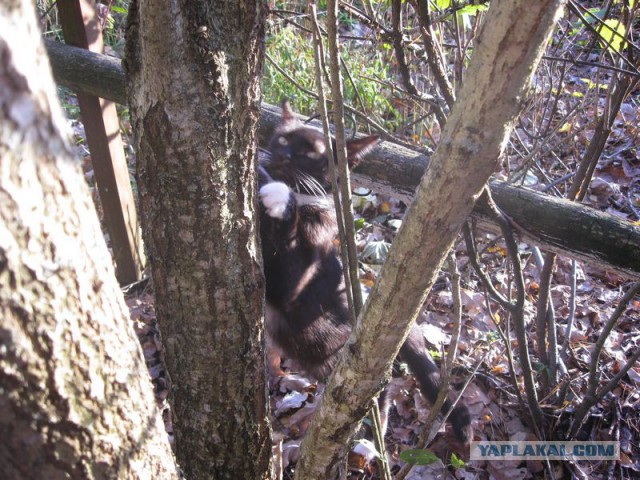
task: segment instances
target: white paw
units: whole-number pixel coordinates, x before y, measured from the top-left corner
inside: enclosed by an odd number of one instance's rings
[[[281,182],[273,182],[267,184],[260,188],[259,193],[260,198],[267,211],[267,214],[271,217],[281,219],[283,218],[288,204],[291,192],[288,186]]]

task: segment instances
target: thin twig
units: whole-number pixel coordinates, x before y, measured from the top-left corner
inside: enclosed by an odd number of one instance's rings
[[[510,311],[514,310],[514,305],[495,288],[491,280],[482,268],[476,246],[475,241],[468,222],[462,226],[463,236],[465,240],[468,257],[471,265],[480,279],[483,285],[488,292],[505,310]]]
[[[570,287],[571,289],[569,303],[569,312],[567,318],[567,326],[565,332],[565,338],[561,350],[561,355],[566,361],[567,351],[569,344],[575,318],[577,286],[577,264],[576,260],[571,260],[572,269],[571,270],[571,283]]]
[[[344,105],[339,53],[338,30],[338,0],[327,0],[327,22],[329,54],[329,69],[331,81],[331,88],[333,103],[333,117],[335,130],[334,134],[336,149],[334,157],[337,161],[342,213],[346,237],[349,263],[344,267],[350,270],[351,287],[353,296],[356,318],[360,315],[363,305],[362,291],[359,276],[353,207],[351,195],[350,173],[348,164],[346,139],[344,121]]]
[[[355,234],[347,159],[341,89],[341,82],[337,52],[337,6],[334,0],[328,0],[328,33],[331,63],[330,69],[334,102],[334,123],[336,123],[336,141],[337,151],[334,152],[329,127],[322,77],[324,69],[324,55],[320,28],[318,22],[315,2],[310,4],[311,15],[314,28],[314,50],[316,66],[316,73],[320,95],[320,107],[329,167],[332,179],[332,187],[336,212],[336,218],[339,228],[341,252],[347,297],[349,301],[349,315],[353,326],[363,306],[362,295],[358,272],[357,253],[355,247]],[[373,419],[372,425],[376,447],[383,455],[385,451],[384,434],[381,430],[380,416],[377,402],[374,401],[370,413]],[[386,457],[378,459],[385,480],[392,480]],[[337,156],[338,163],[337,169],[334,160]],[[341,121],[336,121],[338,113]]]
[[[536,320],[536,330],[538,359],[545,367],[549,367],[549,359],[547,341],[547,334],[550,292],[552,274],[555,267],[555,254],[549,254],[543,261],[543,265],[541,269],[539,287],[538,297],[536,305],[537,309]],[[555,382],[545,374],[541,377],[542,389],[545,396],[548,393],[550,384]]]
[[[488,352],[476,363],[474,368],[467,377],[459,393],[455,397],[451,403],[450,409],[442,415],[442,422],[445,422],[455,406],[460,400],[471,381],[476,375],[481,365],[485,362]],[[430,429],[425,428],[422,432],[417,444],[425,448],[428,446],[435,436],[440,427],[441,423],[438,425],[432,425]],[[405,464],[394,477],[395,480],[403,480],[414,466],[411,464]],[[440,408],[436,409],[434,404],[427,420],[428,422],[432,412],[436,412],[435,415],[440,414]]]
[[[640,281],[631,285],[631,286],[620,300],[617,307],[612,314],[599,335],[591,355],[588,381],[587,386],[587,392],[575,414],[571,428],[569,432],[569,438],[575,437],[586,416],[591,408],[619,383],[619,382],[640,357],[640,349],[637,349],[634,354],[625,365],[607,384],[597,391],[600,376],[598,372],[598,366],[600,355],[605,343],[614,327],[622,314],[626,309],[628,304],[640,291]]]
[[[507,311],[506,321],[505,319],[506,327],[504,331],[503,331],[495,317],[495,315],[492,310],[488,294],[485,289],[485,301],[489,315],[496,328],[496,329],[503,341],[507,352],[507,358],[509,365],[510,378],[516,395],[521,405],[525,405],[526,403],[523,397],[518,384],[512,347],[511,345],[510,334],[511,329],[510,322],[511,314]]]
[[[394,135],[377,122],[371,119],[370,117],[354,108],[344,104],[344,110],[349,113],[356,116],[367,125],[373,128],[380,137],[409,149],[415,149],[416,146],[399,138],[398,136]],[[265,52],[265,57],[269,63],[271,63],[277,71],[285,77],[291,84],[310,97],[319,101],[319,95],[303,86],[298,82],[275,62],[276,61]],[[325,99],[326,103],[331,104],[333,100]]]
[[[428,61],[440,90],[449,108],[452,108],[455,98],[452,86],[447,77],[443,61],[435,40],[430,10],[430,2],[427,0],[414,0],[412,3],[418,15],[424,46]]]
[[[321,121],[323,128],[325,139],[325,145],[332,184],[332,190],[339,236],[341,240],[340,245],[340,250],[342,262],[344,267],[343,270],[344,279],[347,286],[351,285],[351,270],[345,266],[349,266],[349,254],[345,240],[347,234],[345,227],[342,208],[340,206],[341,201],[338,186],[338,176],[333,158],[334,158],[333,144],[331,136],[325,98],[323,76],[324,68],[323,61],[325,57],[323,47],[321,34],[317,19],[316,5],[313,2],[310,6],[312,24],[314,28],[314,56],[316,67],[316,77],[318,85],[319,108]],[[348,311],[350,324],[355,327],[356,319],[356,311],[355,302],[351,288],[345,288],[346,292],[348,304]]]
[[[353,5],[345,2],[340,2],[340,7],[347,12],[357,17],[366,24],[375,29],[379,29],[383,34],[388,35],[391,33],[389,29],[380,23],[370,16],[365,13],[361,11]]]
[[[523,379],[527,396],[526,398],[532,424],[539,438],[542,438],[542,432],[540,428],[544,419],[542,411],[539,406],[529,354],[524,314],[525,296],[525,289],[523,272],[517,245],[509,222],[492,200],[489,189],[485,189],[479,201],[485,203],[492,216],[493,221],[499,224],[504,237],[513,270],[513,276],[516,287],[516,301],[512,302],[506,299],[501,294],[497,297],[500,304],[513,315]],[[484,286],[491,292],[497,292],[491,283],[483,281]],[[479,265],[476,261],[475,265]]]
[[[353,89],[356,99],[360,105],[360,107],[365,114],[369,116],[370,114],[367,109],[358,87],[352,76],[351,72],[346,63],[342,57],[340,57],[340,63]]]
[[[579,17],[585,27],[593,33],[597,38],[597,40],[607,45],[607,50],[634,70],[640,76],[637,65],[634,64],[620,52],[612,46],[611,41],[604,38],[600,32],[586,19],[580,11],[581,9],[587,14],[591,16],[595,22],[600,24],[601,27],[610,30],[613,34],[613,36],[620,38],[630,46],[633,50],[640,51],[640,47],[634,44],[631,38],[626,38],[622,36],[614,29],[609,26],[600,18],[581,5],[572,0],[570,0],[567,5],[571,11]]]
[[[570,63],[579,66],[585,66],[597,68],[636,77],[640,77],[640,73],[639,72],[626,69],[598,62],[583,61],[572,58],[568,58],[545,55],[541,57],[544,60],[558,62]]]
[[[407,91],[408,92],[413,95],[418,95],[418,91],[411,79],[409,70],[404,51],[404,45],[402,27],[402,0],[392,0],[392,36],[394,51],[398,65],[398,69],[402,83]]]
[[[378,463],[382,468],[382,475],[385,480],[391,480],[392,478],[390,467],[386,454],[384,438],[385,432],[385,427],[381,419],[380,408],[377,399],[374,399],[370,410],[370,414],[372,421],[372,430],[374,437],[376,448],[380,454],[378,458]]]

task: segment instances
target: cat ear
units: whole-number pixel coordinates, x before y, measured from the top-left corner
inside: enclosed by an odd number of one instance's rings
[[[347,153],[349,168],[355,168],[364,157],[364,156],[372,150],[379,141],[379,137],[376,135],[349,140],[347,142]]]
[[[282,103],[282,121],[285,122],[289,122],[294,119],[293,110],[291,110],[291,105],[288,100],[283,100]]]
[[[279,133],[286,133],[294,130],[300,126],[299,122],[294,113],[287,99],[282,102],[282,115],[280,124],[276,130]]]

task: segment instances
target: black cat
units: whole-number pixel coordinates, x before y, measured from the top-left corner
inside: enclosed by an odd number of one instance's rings
[[[338,233],[332,196],[326,193],[330,186],[329,167],[322,133],[297,121],[289,105],[286,101],[283,106],[282,121],[274,133],[266,156],[260,163],[261,236],[266,284],[266,328],[270,340],[303,371],[320,380],[326,380],[338,358],[338,353],[351,333],[348,317],[347,302],[341,264],[334,243]],[[439,387],[439,372],[425,347],[422,331],[414,326],[400,351],[399,359],[407,363],[419,382],[423,393],[432,403],[436,399]],[[464,443],[469,442],[470,418],[466,406],[456,406],[449,418],[457,438]],[[354,167],[377,142],[377,136],[348,141],[347,147],[349,167]],[[447,411],[451,404],[447,401],[441,411]]]

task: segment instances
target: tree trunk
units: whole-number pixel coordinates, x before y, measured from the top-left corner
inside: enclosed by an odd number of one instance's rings
[[[137,172],[143,236],[152,272],[157,314],[165,345],[167,366],[173,382],[172,400],[176,437],[176,455],[188,478],[243,478],[252,479],[269,478],[271,459],[262,319],[264,284],[257,233],[256,164],[256,126],[260,113],[259,77],[262,69],[265,6],[261,1],[213,2],[202,1],[180,2],[141,0],[130,3],[127,31],[126,65],[132,119],[137,139]]]
[[[327,386],[320,406],[303,442],[302,453],[296,472],[297,479],[337,479],[352,437],[371,400],[381,387],[381,380],[388,372],[411,325],[423,304],[443,261],[459,230],[496,167],[510,132],[510,123],[516,114],[559,13],[563,2],[559,0],[541,0],[537,2],[493,0],[471,60],[466,80],[444,129],[439,147],[421,183],[359,321]]]
[[[66,134],[66,125],[55,92],[54,85],[31,1],[0,2],[0,345],[0,479],[91,479],[178,478],[169,443],[154,399],[148,373],[121,294],[90,195],[79,166],[72,156]]]

